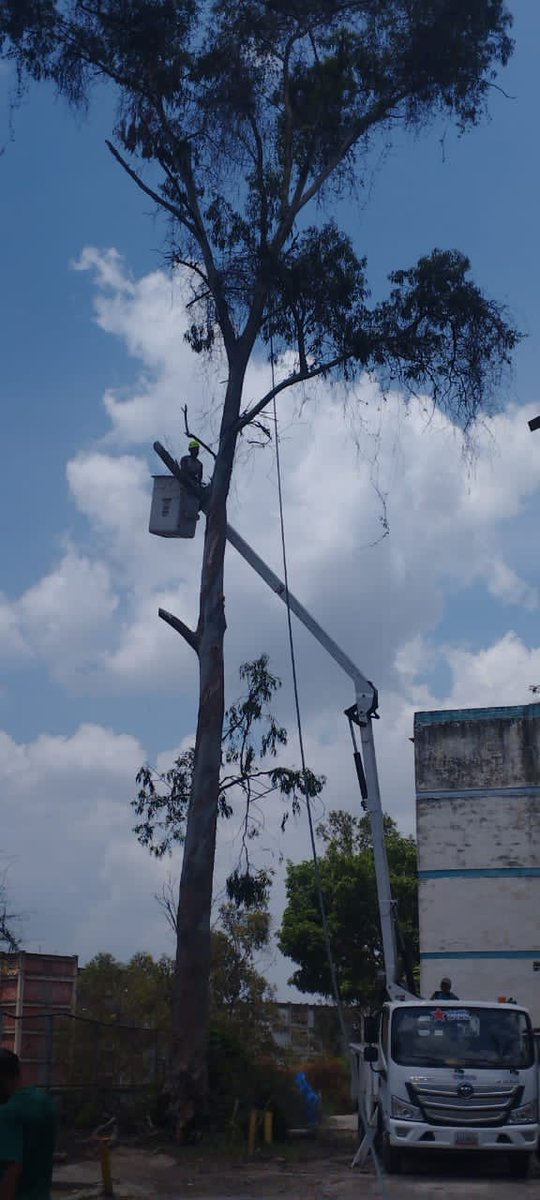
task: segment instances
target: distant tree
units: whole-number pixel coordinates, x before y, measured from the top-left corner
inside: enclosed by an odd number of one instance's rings
[[[380,992],[379,972],[383,969],[381,935],[369,821],[368,816],[356,817],[345,811],[336,811],[318,828],[325,847],[319,862],[333,952],[344,1002],[370,1006]],[[331,997],[332,989],[321,924],[314,868],[311,860],[287,866],[286,890],[287,901],[278,938],[280,950],[298,965],[289,981],[302,991]],[[413,968],[418,964],[418,927],[416,846],[413,838],[401,835],[391,817],[385,816],[386,840],[393,894],[397,901],[400,926],[408,956]]]
[[[99,953],[81,969],[78,982],[77,1005],[78,1015],[104,1022],[117,1022],[128,1025],[168,1030],[170,1026],[170,1007],[174,966],[172,959],[164,955],[156,961],[149,952],[138,952],[126,963],[122,963],[108,953]]]
[[[167,1084],[181,1124],[204,1101],[209,1002],[211,904],[224,716],[224,566],[228,493],[239,439],[281,391],[319,376],[370,371],[386,386],[392,379],[408,393],[424,391],[463,428],[489,409],[504,366],[509,362],[519,336],[500,308],[472,282],[468,257],[457,250],[435,250],[411,267],[392,272],[388,297],[370,306],[366,259],[337,225],[335,201],[350,186],[369,178],[370,153],[379,135],[388,145],[395,129],[415,135],[440,115],[464,129],[481,119],[497,68],[509,60],[511,18],[504,0],[203,0],[3,0],[0,12],[0,54],[15,63],[21,90],[27,80],[51,81],[75,108],[84,110],[95,81],[105,81],[119,101],[111,153],[133,181],[169,220],[170,262],[183,265],[192,282],[187,338],[196,354],[220,349],[226,378],[212,480],[199,497],[206,519],[197,627],[176,623],[198,660],[200,699],[178,910],[173,1039]],[[259,397],[245,392],[246,370],[263,343],[282,356],[275,384]]]
[[[9,864],[2,869],[0,865],[0,948],[8,952],[15,952],[20,949],[20,937],[18,931],[21,920],[21,915],[13,912],[9,897],[9,888],[8,884]]]

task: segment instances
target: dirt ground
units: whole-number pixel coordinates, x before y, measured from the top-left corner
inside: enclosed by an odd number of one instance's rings
[[[536,1164],[529,1181],[517,1182],[510,1180],[504,1158],[487,1160],[474,1156],[423,1157],[406,1163],[403,1174],[385,1179],[383,1192],[371,1164],[364,1170],[350,1169],[357,1139],[351,1130],[335,1130],[308,1141],[294,1143],[248,1161],[213,1149],[119,1146],[112,1151],[112,1168],[115,1198],[129,1200],[183,1200],[187,1196],[212,1200],[398,1200],[501,1200],[540,1200],[540,1162]],[[91,1200],[102,1193],[97,1147],[88,1146],[84,1155],[67,1161],[55,1169],[54,1200]]]

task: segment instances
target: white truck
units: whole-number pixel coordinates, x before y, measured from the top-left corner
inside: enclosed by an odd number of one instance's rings
[[[526,1177],[538,1139],[538,1072],[534,1038],[528,1010],[510,1003],[426,1001],[408,999],[384,1003],[375,1042],[351,1047],[360,1112],[369,1120],[385,1169],[392,1174],[400,1170],[404,1152],[476,1150],[507,1154],[510,1173],[515,1178]]]
[[[417,713],[414,726],[419,884],[421,987],[427,997],[438,990],[442,977],[449,977],[460,1000],[413,1001],[409,995],[397,1000],[386,982],[392,1001],[383,1007],[379,1030],[367,1023],[372,1044],[352,1048],[360,1111],[365,1107],[389,1171],[398,1170],[404,1150],[475,1149],[507,1154],[513,1176],[525,1176],[538,1139],[538,1038],[532,1027],[540,1025],[540,710],[539,704],[518,707]]]
[[[377,885],[387,1001],[383,1005],[376,1031],[365,1028],[363,1043],[351,1045],[352,1083],[362,1127],[367,1130],[354,1162],[373,1147],[372,1130],[388,1171],[399,1171],[404,1151],[483,1149],[508,1153],[513,1176],[525,1176],[538,1139],[538,1071],[535,1042],[528,1012],[519,1005],[471,1000],[432,1002],[418,999],[410,977],[405,987],[399,977],[397,912],[391,891],[373,731],[378,705],[378,691],[241,536],[228,524],[226,538],[312,634],[353,682],[355,703],[346,710],[352,738],[356,771],[364,808],[370,818]],[[180,529],[171,530],[157,502],[151,531],[161,536],[183,537]],[[177,461],[156,441],[154,448],[181,488],[184,482]],[[160,608],[158,615],[175,629],[177,622],[175,616]],[[160,485],[160,477],[154,477],[154,497]]]

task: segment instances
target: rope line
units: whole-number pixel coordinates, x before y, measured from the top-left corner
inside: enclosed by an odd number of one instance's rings
[[[275,394],[273,400],[273,417],[275,436],[276,467],[283,574],[285,586],[288,637],[297,731],[305,793],[305,799],[314,873],[326,955],[330,972],[332,991],[337,1010],[344,1055],[349,1056],[349,1041],[336,966],[333,955],[316,842],[311,801],[309,794],[299,693],[295,645],[289,596],[288,565],[285,530],[279,431],[278,426],[276,400]],[[363,1098],[359,1094],[358,1101],[382,1199],[390,1200],[374,1142],[373,1136]],[[275,376],[273,338],[270,334],[272,391],[275,387]]]
[[[276,464],[280,525],[281,546],[287,617],[287,623],[295,710],[302,774],[304,782],[306,809],[317,893],[327,959],[331,978],[332,990],[337,1009],[344,1053],[348,1053],[348,1037],[336,968],[332,952],[329,928],[321,877],[319,860],[316,843],[311,801],[308,792],[308,782],[299,694],[297,666],[290,604],[289,599],[288,566],[285,532],[279,431],[278,433],[276,399],[274,395],[273,402],[273,411],[275,434]],[[273,345],[271,340],[272,389],[275,385]]]

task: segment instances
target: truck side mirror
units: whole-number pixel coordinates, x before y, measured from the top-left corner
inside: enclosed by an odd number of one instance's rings
[[[364,1039],[366,1043],[376,1043],[378,1039],[378,1018],[375,1016],[366,1016],[364,1019]]]
[[[377,1063],[379,1055],[377,1046],[373,1045],[365,1045],[363,1053],[364,1062],[369,1063]]]

